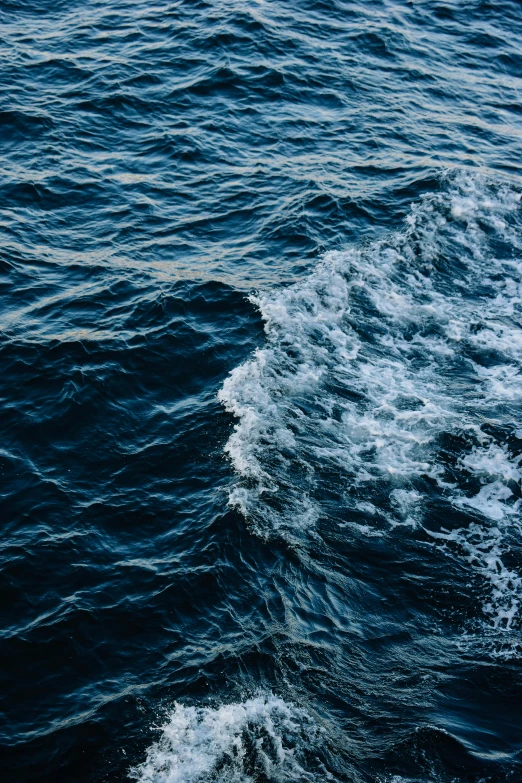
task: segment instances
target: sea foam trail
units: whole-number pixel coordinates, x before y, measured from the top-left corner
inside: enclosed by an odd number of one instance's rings
[[[333,780],[333,776],[318,763],[312,772],[304,767],[303,753],[309,754],[320,733],[314,723],[303,711],[289,705],[280,698],[270,695],[221,706],[214,709],[177,705],[163,728],[160,740],[150,748],[145,762],[133,771],[132,777],[142,783],[203,783],[208,780],[217,783],[245,783],[260,779],[271,781],[310,781]]]
[[[399,526],[415,529],[423,524],[425,507],[435,496],[454,510],[454,527],[431,532],[435,544],[459,553],[463,564],[491,586],[483,608],[497,627],[510,627],[518,613],[522,596],[521,578],[503,562],[513,537],[520,534],[520,499],[522,434],[514,423],[520,419],[522,386],[522,232],[520,222],[520,194],[511,184],[495,183],[476,172],[445,174],[439,191],[424,196],[411,210],[402,231],[361,248],[327,254],[307,277],[292,286],[251,296],[265,323],[266,344],[227,377],[218,398],[238,420],[226,448],[239,478],[229,497],[259,534],[294,536],[320,519],[333,519],[343,526],[353,524],[371,533]]]

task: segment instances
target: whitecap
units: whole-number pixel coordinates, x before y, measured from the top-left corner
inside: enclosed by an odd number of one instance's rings
[[[508,183],[496,183],[473,171],[444,176],[440,191],[423,196],[412,208],[402,231],[362,247],[328,253],[307,276],[290,287],[258,293],[250,299],[258,307],[265,325],[265,344],[227,378],[218,397],[237,420],[226,449],[239,479],[229,495],[258,534],[296,536],[332,517],[338,525],[361,524],[361,512],[369,529],[385,517],[396,534],[421,528],[426,508],[434,495],[469,516],[466,527],[450,532],[463,564],[490,584],[491,594],[483,609],[496,625],[511,626],[519,608],[519,577],[502,564],[509,536],[520,515],[520,499],[513,494],[521,483],[520,455],[507,446],[515,435],[522,391],[522,233],[520,225],[520,193]]]
[[[141,783],[203,783],[208,780],[217,783],[248,783],[259,778],[260,773],[266,781],[310,781],[333,780],[332,774],[326,771],[319,760],[312,770],[305,768],[308,759],[318,752],[317,745],[321,732],[312,719],[303,711],[272,694],[216,707],[199,707],[177,704],[162,729],[160,738],[148,750],[146,760],[131,772],[131,777]]]

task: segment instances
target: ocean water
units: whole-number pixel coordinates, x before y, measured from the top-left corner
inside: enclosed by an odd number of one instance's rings
[[[0,547],[0,779],[12,783],[327,783],[516,783],[522,779],[522,5],[504,0],[209,0],[201,1],[4,0],[0,4],[0,480],[2,537]]]

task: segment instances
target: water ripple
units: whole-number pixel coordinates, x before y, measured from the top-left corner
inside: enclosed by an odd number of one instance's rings
[[[522,151],[520,112],[522,19],[518,2],[365,0],[134,2],[4,0],[0,7],[0,291],[1,519],[2,779],[16,781],[209,780],[459,781],[511,781],[520,777],[520,430],[519,205]],[[230,495],[241,502],[246,518],[228,505]]]

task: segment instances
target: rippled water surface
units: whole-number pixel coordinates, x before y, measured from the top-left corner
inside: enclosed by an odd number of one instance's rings
[[[1,776],[3,781],[186,783],[517,783],[522,770],[522,6],[505,0],[362,0],[232,0],[161,2],[6,0],[0,4],[0,378]]]

